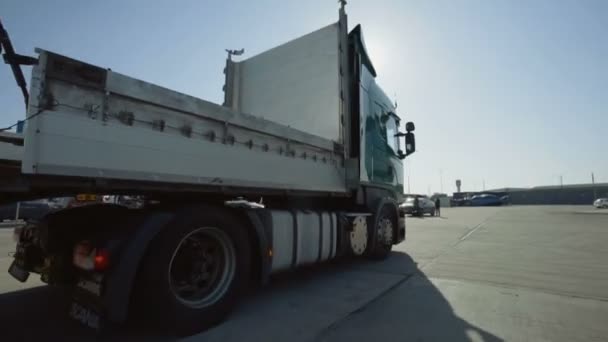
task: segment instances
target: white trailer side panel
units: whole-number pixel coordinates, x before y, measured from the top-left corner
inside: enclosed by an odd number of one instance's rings
[[[300,158],[286,157],[278,154],[250,150],[246,147],[219,143],[213,143],[114,124],[101,125],[96,121],[83,118],[76,118],[68,113],[56,112],[51,116],[41,116],[38,121],[39,125],[44,128],[37,136],[37,155],[35,173],[98,178],[125,179],[208,185],[267,188],[274,189],[340,192],[344,191],[342,173],[334,165],[318,163]]]
[[[260,117],[341,143],[340,106],[339,27],[336,23],[235,64],[233,88],[233,109]]]
[[[343,162],[339,152],[340,146],[331,141],[269,121],[236,112],[215,104],[42,50],[39,65],[34,68],[32,82],[32,98],[28,111],[31,118],[26,125],[22,172],[26,174],[73,176],[100,179],[114,179],[272,190],[308,191],[346,194]]]

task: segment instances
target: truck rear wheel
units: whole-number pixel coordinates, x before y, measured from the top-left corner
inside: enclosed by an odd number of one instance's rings
[[[180,214],[178,219],[168,225],[157,237],[148,250],[141,274],[139,287],[145,295],[138,302],[148,316],[153,319],[158,326],[180,335],[189,335],[208,328],[222,321],[236,304],[239,297],[246,290],[251,268],[250,259],[251,248],[246,228],[224,211],[216,208],[204,208],[208,210]]]

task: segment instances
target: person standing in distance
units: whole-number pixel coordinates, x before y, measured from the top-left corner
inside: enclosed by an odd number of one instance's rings
[[[438,196],[435,200],[435,215],[437,216],[441,216],[440,213],[440,199]]]
[[[421,212],[419,203],[419,199],[418,196],[415,196],[414,198],[414,202],[413,207],[412,216],[421,216],[420,214]]]

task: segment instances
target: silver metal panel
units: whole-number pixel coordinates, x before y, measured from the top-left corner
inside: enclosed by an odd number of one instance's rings
[[[5,131],[0,131],[0,142],[13,142],[22,143],[23,141],[23,135],[20,133],[16,133]]]
[[[294,234],[293,217],[291,212],[285,211],[275,210],[271,211],[272,223],[273,255],[272,260],[271,271],[273,272],[290,269],[292,267],[293,255],[293,244]]]
[[[23,137],[19,134],[8,132],[0,132],[0,160],[5,160],[13,162],[21,162],[23,157],[23,146],[18,145],[15,143],[22,143]]]
[[[330,215],[332,223],[331,224],[331,240],[332,242],[330,246],[330,254],[329,259],[333,258],[336,256],[337,250],[337,244],[338,224],[337,215],[334,213],[330,214]]]
[[[22,172],[28,174],[43,174],[191,184],[327,192],[347,194],[342,156],[335,153],[335,145],[332,141],[249,115],[238,113],[221,106],[122,75],[100,69],[107,77],[103,83],[105,88],[83,86],[78,83],[79,74],[59,74],[63,69],[55,70],[52,77],[46,77],[45,64],[52,65],[53,58],[65,58],[40,50],[40,64],[34,68],[31,86],[32,97],[27,115],[38,114],[26,123]],[[71,60],[74,69],[78,70],[78,61]]]
[[[366,165],[366,133],[367,129],[366,125],[367,121],[366,119],[371,115],[370,100],[368,87],[370,82],[373,82],[374,79],[371,73],[363,66],[361,69],[361,76],[359,92],[359,100],[360,116],[359,120],[360,126],[359,166],[360,177],[360,181],[371,181],[370,175],[368,175]],[[373,153],[371,156],[373,164]]]
[[[320,214],[321,216],[322,227],[321,232],[323,236],[322,238],[321,255],[322,260],[326,260],[330,259],[331,255],[331,240],[330,242],[331,236],[331,228],[332,230],[331,221],[335,214],[324,212]]]
[[[290,140],[329,150],[334,149],[333,142],[306,130],[299,129],[295,126],[289,127],[279,121],[269,121],[273,118],[268,115],[255,116],[233,111],[217,104],[184,94],[156,85],[132,78],[115,72],[108,72],[106,89],[111,93],[135,99],[143,102],[176,110],[190,115],[193,121],[197,118],[206,118],[236,126],[244,127],[248,129],[279,137],[288,137]]]
[[[340,95],[340,109],[342,137],[343,137],[342,141],[347,142],[351,141],[351,96],[351,72],[341,72],[339,77]],[[339,19],[338,26],[339,30],[338,37],[339,50],[339,70],[350,70],[349,66],[348,27],[347,17],[344,6],[342,6],[339,12]],[[351,150],[350,143],[344,143],[344,158],[348,158]]]
[[[320,245],[319,242],[320,229],[319,212],[296,211],[297,231],[297,240],[296,263],[298,265],[312,264],[318,261]]]
[[[239,67],[238,78],[233,84],[238,90],[231,93],[238,96],[238,101],[233,100],[234,109],[241,112],[248,113],[334,141],[341,142],[340,108],[339,24],[335,23],[238,63]]]
[[[271,268],[272,273],[298,266],[305,265],[328,260],[335,257],[337,248],[337,217],[336,213],[308,211],[293,211],[271,210],[273,258]],[[294,216],[297,223],[297,229],[294,225]]]
[[[0,143],[0,160],[6,160],[16,162],[21,162],[21,161],[23,157],[23,147],[7,143]]]
[[[233,186],[247,186],[265,188],[298,189],[304,190],[342,192],[342,171],[334,165],[316,163],[308,159],[287,157],[273,153],[252,151],[248,148],[187,138],[111,123],[102,126],[96,121],[54,111],[52,116],[40,116],[37,121],[41,129],[34,141],[35,147],[27,141],[26,152],[38,154],[33,164],[23,164],[23,173],[50,174],[91,177]]]
[[[40,53],[37,64],[32,67],[28,106],[27,111],[27,116],[32,118],[25,123],[24,136],[24,149],[22,165],[22,172],[27,173],[31,173],[35,168],[36,160],[39,154],[37,148],[38,142],[36,141],[38,134],[38,116],[34,117],[34,115],[43,115],[38,111],[42,110],[40,101],[44,94],[45,74],[47,63],[47,53]]]

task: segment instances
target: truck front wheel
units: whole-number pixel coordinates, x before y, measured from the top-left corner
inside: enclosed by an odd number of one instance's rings
[[[380,260],[386,259],[389,255],[391,251],[393,243],[393,239],[396,225],[396,220],[395,216],[391,210],[391,207],[384,205],[378,214],[374,228],[376,233],[371,235],[376,237],[374,243],[370,245],[374,247],[369,254],[369,258]]]
[[[138,303],[158,325],[179,335],[189,335],[208,328],[220,322],[234,308],[240,295],[246,290],[250,274],[250,255],[251,249],[247,229],[223,210],[212,209],[182,215],[162,231],[149,248],[142,270],[139,287],[145,295]]]

